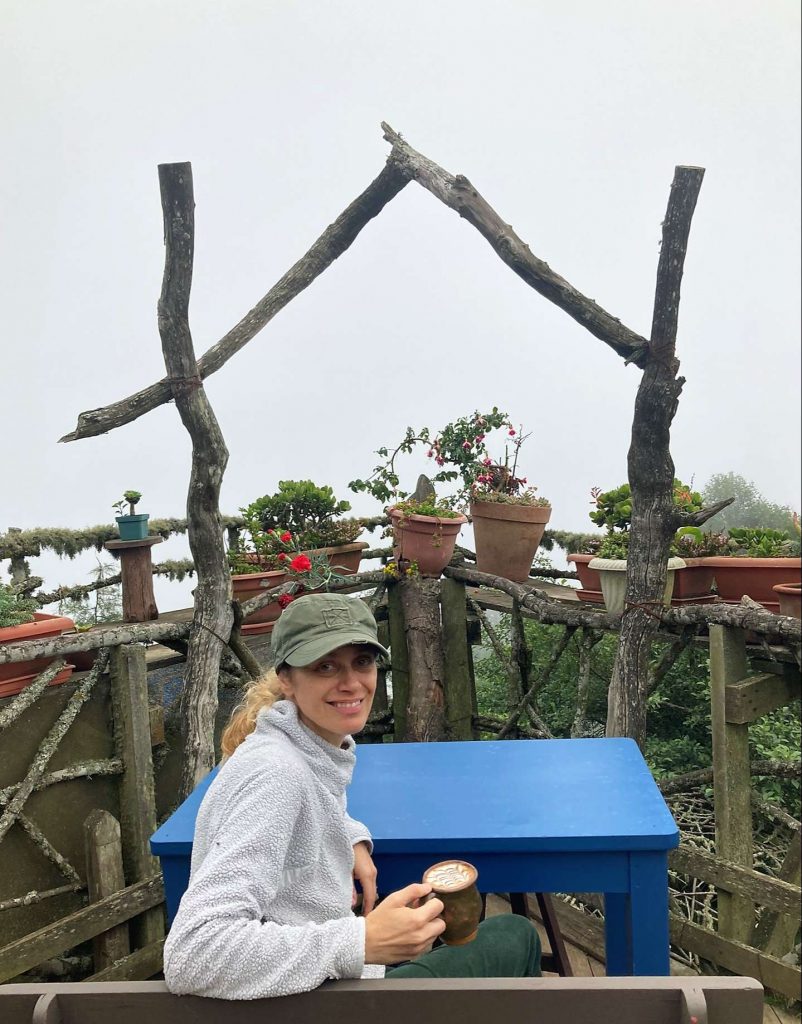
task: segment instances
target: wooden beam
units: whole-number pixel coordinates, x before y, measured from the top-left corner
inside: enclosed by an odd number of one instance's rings
[[[753,866],[751,783],[748,725],[728,723],[726,712],[726,689],[729,683],[743,680],[747,673],[744,631],[720,626],[710,626],[711,724],[714,778],[714,805],[716,829],[716,854],[722,860],[750,870]],[[719,889],[718,894],[719,931],[722,936],[744,943],[750,940],[754,924],[754,908],[750,898]]]
[[[800,690],[799,680],[792,680],[769,673],[764,673],[747,678],[740,681],[727,684],[725,690],[725,719],[729,724],[747,724],[777,709],[799,700]]]
[[[0,984],[36,966],[51,957],[60,955],[65,951],[164,902],[163,878],[159,875],[133,885],[0,948]]]
[[[391,584],[388,588],[388,618],[390,642],[391,662],[392,699],[394,730],[394,738],[396,742],[406,741],[407,729],[407,710],[409,690],[409,662],[403,611],[400,593],[397,585]]]
[[[111,692],[118,756],[124,765],[119,790],[123,858],[128,881],[134,884],[159,872],[159,861],[150,853],[149,840],[156,828],[156,815],[146,668],[144,648],[137,644],[114,649],[111,660]],[[162,938],[164,934],[163,913],[154,911],[144,916],[133,929],[136,946],[145,946]]]
[[[125,883],[122,856],[121,832],[119,823],[108,811],[98,808],[90,812],[84,822],[84,833],[88,895],[90,901],[96,902],[125,888]],[[95,971],[100,971],[128,955],[130,951],[128,927],[124,922],[93,937],[93,958]]]
[[[669,867],[674,870],[708,882],[727,892],[741,895],[764,907],[784,913],[792,913],[799,917],[800,901],[800,887],[770,876],[729,863],[705,851],[681,846],[669,853]]]
[[[164,939],[138,950],[86,979],[87,982],[112,982],[147,980],[162,971],[163,965],[163,955]]]
[[[447,729],[449,737],[454,740],[470,740],[474,738],[472,724],[473,708],[472,675],[469,662],[471,657],[466,627],[466,594],[464,584],[453,580],[443,579],[440,584],[440,599],[442,614],[443,651],[444,659],[444,681]]]

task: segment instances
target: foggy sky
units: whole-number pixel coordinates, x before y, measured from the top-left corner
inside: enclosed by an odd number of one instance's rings
[[[240,319],[381,170],[389,150],[379,125],[385,119],[415,147],[453,173],[464,173],[541,259],[634,330],[648,336],[662,220],[675,164],[706,167],[685,264],[677,352],[686,382],[671,437],[677,475],[700,486],[715,472],[741,472],[771,500],[800,507],[799,6],[795,0],[667,0],[438,2],[338,2],[3,0],[0,57],[4,159],[0,162],[3,486],[0,490],[0,528],[110,523],[112,502],[128,487],[145,493],[140,508],[155,517],[185,514],[190,443],[173,404],[102,437],[58,445],[82,411],[119,399],[165,375],[155,313],[164,263],[157,164],[191,160],[197,207],[191,326],[198,356]],[[407,425],[437,427],[458,416],[497,404],[532,434],[523,451],[523,470],[553,504],[552,527],[586,530],[590,488],[623,482],[638,370],[517,279],[472,227],[411,182],[334,265],[205,385],[231,451],[220,505],[230,513],[289,478],[328,483],[361,514],[379,513],[373,498],[348,494],[347,481],[373,468],[375,447],[397,443]],[[84,582],[91,560],[46,563],[48,584]],[[186,541],[170,541],[155,557],[185,554]],[[402,466],[410,489],[423,462]]]

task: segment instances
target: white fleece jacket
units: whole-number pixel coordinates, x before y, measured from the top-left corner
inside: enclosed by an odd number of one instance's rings
[[[296,705],[283,699],[259,714],[255,730],[226,761],[204,797],[197,816],[189,883],[164,946],[164,976],[171,992],[229,999],[251,999],[292,994],[314,989],[327,979],[384,976],[384,967],[365,964],[365,924],[351,912],[353,844],[371,840],[367,828],[347,815],[345,793],[355,762],[355,743],[349,736],[345,748],[333,747],[298,721]]]

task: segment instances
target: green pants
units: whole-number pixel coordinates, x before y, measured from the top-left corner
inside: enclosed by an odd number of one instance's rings
[[[476,939],[463,946],[440,945],[416,959],[387,970],[387,978],[425,977],[444,978],[473,977],[536,977],[541,975],[540,966],[541,947],[538,934],[532,923],[521,915],[501,914],[487,919],[480,924]]]

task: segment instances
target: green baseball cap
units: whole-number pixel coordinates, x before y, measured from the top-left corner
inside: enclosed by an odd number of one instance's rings
[[[304,667],[340,647],[352,644],[368,644],[379,653],[389,657],[387,649],[378,642],[376,620],[361,599],[326,593],[305,595],[295,600],[286,607],[273,628],[271,645],[275,665],[287,664],[293,667]]]

